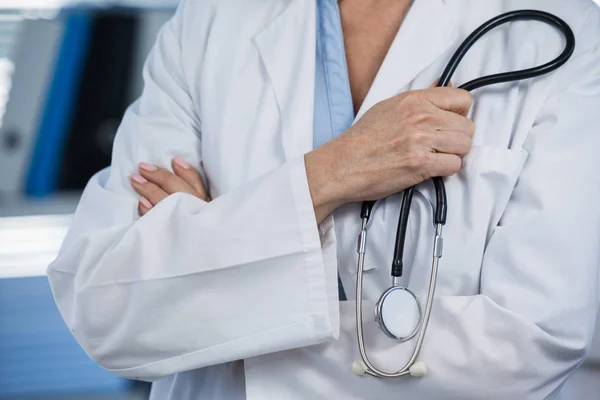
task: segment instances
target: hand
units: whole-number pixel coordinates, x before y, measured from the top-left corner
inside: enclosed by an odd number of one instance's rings
[[[207,202],[211,201],[201,177],[199,173],[180,157],[175,157],[172,162],[173,173],[167,170],[147,163],[139,163],[139,174],[135,174],[130,177],[132,187],[136,192],[142,196],[138,203],[138,208],[140,215],[144,215],[148,212],[161,201],[170,195],[178,192],[191,194]]]
[[[475,130],[474,123],[467,118],[472,102],[471,96],[467,91],[451,88],[432,88],[424,90],[406,92],[381,102],[374,106],[350,129],[335,139],[306,155],[305,162],[309,184],[317,221],[321,221],[338,207],[345,203],[381,199],[436,176],[447,177],[456,173],[462,168],[462,157],[470,151]]]

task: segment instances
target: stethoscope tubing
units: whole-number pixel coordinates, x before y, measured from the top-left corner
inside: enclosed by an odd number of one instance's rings
[[[412,374],[410,369],[416,362],[421,351],[430,318],[436,286],[439,261],[441,257],[442,229],[447,219],[447,200],[445,184],[441,177],[435,177],[433,181],[436,194],[436,205],[434,219],[436,230],[429,286],[424,314],[423,314],[416,343],[410,358],[403,368],[393,374],[379,370],[370,361],[365,347],[362,316],[362,286],[368,227],[375,201],[364,202],[361,209],[362,228],[359,238],[356,295],[356,318],[358,347],[364,367],[364,373],[379,378],[395,378]],[[515,21],[532,20],[546,23],[555,27],[563,34],[566,42],[563,52],[552,61],[536,67],[510,72],[494,74],[475,79],[458,87],[463,90],[472,91],[486,86],[535,78],[552,72],[563,66],[573,55],[576,44],[575,36],[569,25],[559,17],[543,11],[533,10],[518,10],[502,14],[486,22],[468,36],[453,55],[438,82],[437,87],[447,87],[458,66],[471,47],[488,32],[504,24]],[[415,187],[410,187],[404,191],[397,232],[392,267],[392,275],[395,284],[402,275],[403,269],[402,262],[409,216]]]

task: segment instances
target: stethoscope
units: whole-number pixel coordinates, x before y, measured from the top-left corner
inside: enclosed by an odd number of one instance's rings
[[[424,363],[417,361],[422,346],[429,321],[436,287],[439,262],[443,251],[443,242],[442,229],[446,222],[447,212],[447,202],[445,185],[443,179],[438,177],[433,179],[436,195],[436,203],[434,219],[435,231],[430,279],[425,306],[423,310],[416,295],[409,289],[401,284],[403,269],[403,256],[408,222],[414,190],[414,186],[404,191],[398,226],[391,272],[393,285],[382,294],[375,307],[375,320],[385,335],[398,342],[405,342],[413,338],[418,334],[415,346],[411,356],[403,368],[394,373],[385,372],[375,367],[370,360],[365,349],[362,314],[362,284],[367,241],[367,231],[375,202],[364,202],[361,211],[362,226],[358,241],[358,258],[356,292],[356,316],[358,344],[361,360],[355,362],[352,367],[354,373],[358,375],[369,375],[380,378],[395,378],[405,376],[421,377],[427,374],[427,369]],[[561,55],[549,63],[537,67],[519,71],[496,74],[478,78],[459,87],[468,91],[494,84],[524,80],[544,75],[556,70],[565,64],[573,54],[575,46],[575,36],[568,24],[556,16],[545,12],[533,10],[520,10],[506,13],[492,19],[481,26],[468,37],[454,54],[441,77],[437,86],[442,87],[448,86],[453,75],[461,61],[471,47],[483,36],[491,30],[506,23],[518,20],[536,20],[557,27],[566,37],[566,46]]]

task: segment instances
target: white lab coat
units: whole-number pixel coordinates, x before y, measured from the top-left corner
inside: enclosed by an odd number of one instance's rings
[[[557,397],[566,378],[582,362],[591,339],[599,303],[600,185],[600,11],[590,0],[417,0],[411,9],[357,117],[379,101],[403,91],[431,86],[460,42],[482,22],[502,12],[519,8],[543,9],[558,14],[574,28],[578,38],[576,54],[566,67],[548,77],[476,91],[472,117],[478,126],[474,146],[459,174],[447,180],[449,210],[436,299],[421,358],[428,366],[430,375],[421,379],[380,380],[354,376],[349,368],[358,355],[355,335],[354,294],[359,204],[346,205],[318,227],[315,221],[302,156],[312,149],[315,25],[315,0],[184,0],[173,20],[164,27],[145,68],[145,92],[126,114],[116,139],[111,169],[96,174],[87,187],[59,257],[47,271],[62,316],[83,348],[98,364],[123,377],[156,381],[153,399],[541,399]],[[557,31],[539,23],[523,22],[500,28],[474,47],[454,77],[455,86],[485,74],[533,66],[550,60],[562,50],[563,40]],[[401,196],[396,194],[379,205],[370,232],[364,290],[368,349],[381,367],[394,370],[403,365],[414,344],[393,343],[375,328],[372,318],[373,303],[387,286]],[[137,199],[128,179],[141,160],[168,167],[173,156],[180,155],[205,171],[214,200],[208,204],[185,193],[170,196],[141,219],[136,212]],[[412,210],[407,246],[405,283],[423,299],[430,271],[433,190],[429,183],[419,185]],[[349,296],[349,302],[337,302],[337,270]]]

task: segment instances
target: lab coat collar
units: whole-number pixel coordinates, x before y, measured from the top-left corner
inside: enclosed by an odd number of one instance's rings
[[[284,153],[287,160],[295,158],[312,150],[313,146],[313,120],[316,50],[316,1],[289,0],[277,17],[266,26],[255,38],[255,42],[263,62],[273,88],[281,118],[281,127]]]
[[[315,70],[316,22],[316,1],[289,0],[278,14],[254,39],[273,89],[281,116],[283,148],[287,161],[312,150]],[[360,117],[375,104],[398,93],[423,70],[443,54],[458,37],[444,0],[416,0],[409,11],[356,118]]]

